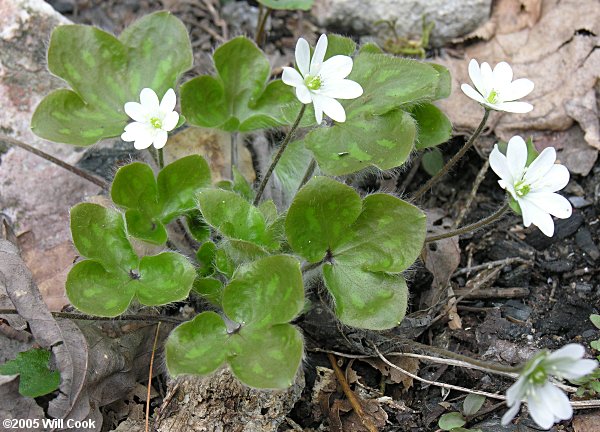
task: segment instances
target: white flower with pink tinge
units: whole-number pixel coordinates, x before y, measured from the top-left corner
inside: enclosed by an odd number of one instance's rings
[[[502,154],[496,144],[489,158],[491,168],[501,178],[498,182],[501,187],[506,190],[519,205],[525,226],[536,225],[546,236],[551,237],[554,233],[554,223],[551,215],[564,219],[569,218],[572,213],[572,207],[568,200],[559,194],[555,193],[567,185],[570,177],[568,169],[560,164],[555,164],[556,158],[556,150],[551,147],[545,148],[530,165],[526,167],[528,155],[527,145],[521,136],[514,136],[509,140],[506,155]]]
[[[345,79],[352,72],[353,62],[352,57],[341,55],[336,55],[324,61],[328,43],[327,35],[321,35],[318,41],[311,60],[309,43],[301,37],[297,43],[295,51],[296,65],[300,72],[290,67],[284,67],[282,79],[285,84],[295,87],[297,98],[304,104],[313,103],[317,123],[321,124],[324,113],[336,122],[344,122],[346,118],[344,107],[335,99],[355,99],[363,94],[363,89],[359,84],[351,80]]]
[[[513,77],[513,72],[511,66],[505,62],[498,63],[492,70],[489,64],[485,62],[480,67],[477,61],[472,59],[469,64],[468,70],[471,80],[475,86],[475,90],[470,84],[462,84],[461,89],[467,96],[482,104],[489,109],[514,113],[525,113],[529,112],[534,108],[531,104],[524,102],[518,102],[517,100],[523,98],[533,91],[535,85],[529,79],[523,78],[512,81]]]
[[[134,142],[134,147],[139,150],[146,149],[152,145],[159,150],[164,147],[168,138],[168,133],[175,128],[179,120],[179,114],[174,111],[176,103],[176,96],[173,89],[169,89],[165,94],[160,102],[156,93],[151,88],[144,88],[140,94],[140,103],[136,102],[127,102],[124,106],[125,113],[135,121],[125,126],[125,130],[121,137],[122,140],[128,142]]]

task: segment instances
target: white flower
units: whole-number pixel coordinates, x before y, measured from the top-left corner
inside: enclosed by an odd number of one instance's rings
[[[525,113],[529,112],[534,108],[531,104],[524,102],[515,102],[516,100],[524,97],[533,91],[534,85],[532,81],[524,78],[512,81],[513,75],[513,71],[509,64],[505,62],[501,62],[496,65],[493,71],[488,63],[485,62],[481,64],[481,68],[476,60],[472,59],[469,64],[469,75],[476,89],[467,84],[462,84],[461,89],[466,95],[480,103],[494,110],[516,113]]]
[[[554,232],[554,224],[551,215],[564,219],[569,218],[572,213],[572,207],[568,200],[555,192],[565,187],[569,180],[569,170],[564,166],[556,163],[556,150],[551,147],[545,148],[530,165],[526,166],[528,152],[526,142],[519,136],[515,136],[509,139],[506,156],[501,153],[496,145],[490,155],[490,164],[495,173],[502,179],[497,183],[508,192],[519,205],[525,226],[535,225],[547,236],[551,237]]]
[[[158,149],[165,147],[168,136],[168,132],[175,128],[179,120],[179,114],[174,111],[176,103],[176,96],[173,89],[169,89],[165,94],[160,102],[156,93],[151,88],[143,88],[140,94],[140,103],[136,102],[128,102],[124,105],[124,109],[128,116],[132,118],[134,122],[128,124],[125,128],[125,132],[121,135],[121,140],[129,142],[134,141],[134,147],[139,150],[148,148],[152,145]]]
[[[323,62],[327,49],[328,41],[326,35],[322,34],[318,41],[311,60],[309,43],[301,37],[297,43],[295,51],[296,65],[301,73],[290,67],[284,67],[282,79],[285,84],[295,87],[297,98],[304,104],[313,103],[317,124],[322,122],[323,112],[336,122],[344,122],[346,118],[344,107],[335,99],[353,99],[362,95],[363,89],[358,83],[345,79],[352,70],[353,62],[350,57],[342,55],[336,55]]]
[[[572,408],[568,398],[563,392],[548,381],[548,376],[553,376],[558,379],[576,379],[591,373],[599,364],[594,360],[582,359],[585,352],[583,346],[576,344],[569,344],[551,354],[547,352],[541,353],[535,357],[526,365],[517,381],[506,392],[507,404],[510,408],[502,418],[502,424],[507,425],[519,411],[522,399],[526,401],[532,419],[543,428],[548,429],[556,422],[569,419],[572,415]]]

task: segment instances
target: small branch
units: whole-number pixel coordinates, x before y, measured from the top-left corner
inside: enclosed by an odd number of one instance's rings
[[[477,129],[469,139],[457,153],[450,159],[442,169],[431,178],[420,188],[416,191],[412,198],[414,200],[418,199],[426,192],[431,189],[434,184],[436,183],[461,159],[474,143],[483,130],[488,119],[490,111],[487,107],[485,110],[484,115]]]
[[[253,203],[254,205],[258,205],[268,182],[276,166],[291,140],[303,116],[306,109],[306,105],[302,103],[302,107],[295,121],[290,130],[284,139],[279,149],[270,165],[261,182],[258,188],[256,196]]]
[[[170,317],[158,315],[123,315],[116,317],[97,317],[84,314],[64,312],[50,312],[54,318],[63,318],[77,320],[106,321],[136,321],[157,322],[161,322],[179,324],[186,321],[186,320],[174,317]],[[18,311],[13,309],[0,309],[0,315],[19,315]]]
[[[459,226],[468,212],[476,195],[480,185],[484,179],[490,165],[489,159],[487,159],[482,167],[478,173],[476,177],[471,191],[463,208],[460,212],[456,220],[454,221],[453,228],[455,228]]]
[[[238,132],[232,132],[230,138],[230,177],[233,182],[234,176],[234,165],[236,168],[239,164],[238,140]]]
[[[272,11],[270,8],[265,8],[261,3],[259,6],[259,15],[257,23],[257,28],[255,36],[255,41],[258,46],[262,47],[265,37],[265,31],[266,23]]]
[[[425,243],[433,242],[439,240],[456,236],[471,232],[481,228],[495,221],[501,217],[510,207],[508,203],[505,204],[489,216],[479,221],[459,229],[454,230],[444,233],[427,237],[426,236]]]
[[[360,402],[352,390],[351,390],[343,372],[338,365],[335,356],[329,352],[327,355],[332,366],[337,379],[341,386],[353,409],[365,427],[370,432],[378,432],[377,428],[369,417],[365,414]]]
[[[298,192],[308,181],[309,181],[313,174],[317,165],[317,164],[314,158],[312,158],[310,163],[297,189]]]
[[[25,143],[4,135],[0,134],[0,141],[12,146],[19,147],[60,167],[106,190],[109,190],[109,184],[104,180],[98,177],[59,159],[43,151],[33,147]]]
[[[149,432],[149,414],[150,408],[151,386],[154,358],[158,339],[161,322],[158,322],[156,329],[150,361],[149,372],[148,384],[146,405],[145,422],[145,432]]]
[[[159,148],[161,149],[157,149],[158,165],[159,169],[161,169],[161,171],[164,167],[164,153],[163,148]]]
[[[459,269],[453,273],[452,278],[464,274],[468,274],[472,272],[486,269],[490,269],[497,266],[502,267],[515,263],[523,264],[532,262],[520,257],[510,257],[501,260],[491,261],[486,263]]]

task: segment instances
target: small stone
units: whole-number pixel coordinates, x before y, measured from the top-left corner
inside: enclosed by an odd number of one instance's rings
[[[576,208],[583,208],[591,205],[592,203],[584,198],[584,197],[577,196],[573,196],[568,198],[572,205]]]
[[[583,282],[579,282],[575,284],[575,290],[580,293],[584,294],[588,294],[592,292],[593,290],[593,285]]]
[[[521,321],[526,321],[530,316],[532,312],[532,308],[516,300],[510,300],[505,303],[502,309],[505,315]]]
[[[600,251],[594,242],[591,234],[589,230],[585,227],[581,227],[577,232],[575,240],[577,244],[592,260],[596,261],[600,256]]]

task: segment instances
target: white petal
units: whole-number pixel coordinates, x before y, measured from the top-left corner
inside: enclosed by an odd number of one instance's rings
[[[283,67],[282,81],[286,84],[295,87],[304,86],[304,79],[296,69],[289,67]]]
[[[310,75],[317,75],[320,71],[321,66],[322,66],[327,49],[328,43],[327,36],[324,34],[322,34],[319,39],[315,48],[311,62],[309,71]]]
[[[158,110],[160,105],[159,104],[159,100],[156,94],[153,89],[147,88],[143,88],[140,94],[140,102],[143,107],[149,112]]]
[[[145,149],[151,146],[154,140],[155,131],[154,133],[147,129],[143,134],[136,135],[136,139],[134,143],[134,147],[139,150]],[[156,131],[156,129],[153,130]]]
[[[318,95],[313,96],[313,100],[319,99],[319,104],[322,108],[324,113],[328,116],[333,120],[337,122],[345,122],[346,118],[345,110],[341,104],[335,99],[326,96]]]
[[[551,216],[547,213],[528,200],[522,198],[517,200],[521,208],[525,226],[527,227],[533,224],[539,228],[547,237],[552,237],[554,233],[554,223]]]
[[[487,62],[483,62],[480,67],[481,76],[483,81],[483,85],[486,91],[483,96],[488,96],[488,93],[493,89],[495,84],[492,70],[490,66]]]
[[[309,71],[310,61],[310,47],[308,43],[304,38],[300,38],[297,42],[295,52],[296,65],[301,74],[304,76],[308,75]]]
[[[501,153],[499,149],[497,143],[494,148],[490,154],[489,159],[490,165],[493,171],[506,183],[510,184],[514,184],[514,179],[509,169],[507,161],[506,156]]]
[[[486,101],[483,96],[469,85],[467,84],[462,84],[461,86],[461,90],[469,97],[480,103],[486,103]]]
[[[507,155],[506,153],[508,167],[515,182],[520,181],[524,175],[528,155],[527,150],[527,146],[523,138],[517,135],[512,137],[508,142],[507,149]]]
[[[302,86],[296,87],[296,95],[300,102],[304,103],[302,104],[307,104],[312,102],[312,98],[311,94],[309,90],[306,86]]]
[[[132,122],[124,127],[125,132],[120,136],[123,140],[128,142],[135,141],[137,137],[145,134],[148,132],[148,123]]]
[[[168,132],[169,131],[173,130],[176,126],[179,120],[179,114],[174,111],[170,111],[165,117],[162,122],[162,127],[161,129]]]
[[[315,113],[315,117],[317,124],[321,124],[323,120],[323,113],[322,98],[319,98],[318,95],[314,95],[317,96],[312,99]]]
[[[325,83],[321,89],[319,89],[318,94],[338,99],[355,99],[363,94],[363,89],[358,83],[351,80],[344,79],[342,80],[337,80]]]
[[[153,144],[156,149],[160,149],[164,147],[166,143],[168,138],[168,134],[166,131],[162,130],[158,130],[153,140]]]
[[[512,82],[502,89],[501,94],[501,98],[503,102],[514,101],[521,98],[526,96],[533,91],[534,87],[534,83],[528,79],[522,78],[523,79],[518,79]]]
[[[351,73],[353,65],[353,61],[350,57],[342,55],[336,55],[326,60],[322,65],[319,72],[319,75],[322,79],[324,83],[326,83],[331,80],[340,80],[345,78]]]
[[[585,351],[584,347],[580,344],[572,343],[564,346],[548,355],[547,360],[557,360],[564,359],[577,360],[583,358]]]
[[[598,367],[598,363],[596,360],[588,359],[576,360],[563,358],[555,361],[550,364],[551,373],[561,379],[566,379],[571,380],[580,378],[594,371]]]
[[[139,103],[135,102],[127,102],[124,106],[125,113],[130,117],[137,122],[147,122],[149,118],[149,114],[145,107]]]
[[[533,106],[531,104],[524,102],[504,102],[496,104],[492,107],[497,110],[502,111],[513,113],[527,113],[533,110]]]
[[[522,198],[532,203],[544,211],[561,219],[565,219],[570,217],[572,213],[572,207],[569,201],[564,197],[558,194],[547,192],[531,192]]]
[[[508,63],[504,62],[499,62],[494,68],[493,72],[494,88],[499,89],[503,88],[509,85],[513,77],[513,73],[512,69]]]
[[[551,192],[555,192],[564,188],[568,184],[570,176],[568,169],[563,165],[558,164],[554,164],[547,172],[543,178],[537,179],[534,185],[537,192],[538,191]],[[525,176],[527,178],[527,172]]]
[[[514,405],[503,415],[501,422],[502,425],[505,426],[509,424],[519,411],[521,405],[522,404],[518,403]]]
[[[546,383],[539,391],[541,401],[547,406],[554,416],[553,422],[559,420],[566,420],[572,417],[573,412],[568,398],[565,393],[550,383]]]
[[[536,388],[536,393],[527,398],[528,409],[533,420],[541,427],[548,430],[555,422],[555,418],[552,407],[545,404],[545,400],[541,395],[545,391],[545,387],[552,384],[546,383],[544,386]]]
[[[176,95],[173,89],[169,88],[163,97],[160,103],[160,111],[165,115],[171,112],[175,109],[176,103]]]
[[[515,404],[520,404],[520,403],[526,392],[527,388],[527,380],[525,376],[520,376],[518,380],[506,391],[507,403],[508,406],[512,406]]]
[[[468,69],[469,76],[474,85],[478,92],[485,95],[488,91],[485,87],[483,79],[480,68],[478,62],[474,59],[472,59],[469,64]]]
[[[543,150],[538,156],[529,166],[526,173],[524,178],[531,184],[533,184],[542,179],[546,177],[548,173],[554,164],[556,160],[556,150],[552,147],[548,147]]]

